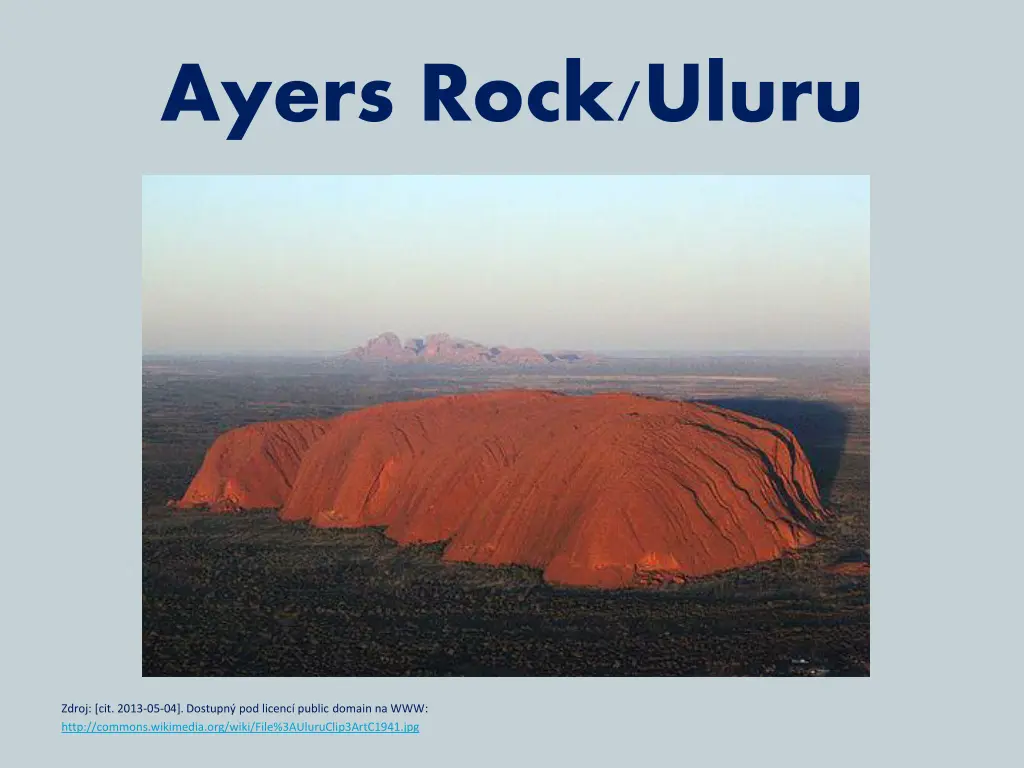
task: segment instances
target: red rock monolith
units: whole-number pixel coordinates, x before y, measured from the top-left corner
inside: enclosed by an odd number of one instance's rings
[[[319,527],[383,526],[387,535],[401,544],[447,541],[444,559],[495,565],[518,564],[543,569],[546,581],[559,584],[618,587],[677,581],[769,560],[814,542],[813,525],[825,516],[811,469],[792,433],[769,422],[709,405],[666,401],[625,394],[572,396],[536,391],[507,391],[442,397],[370,407],[325,422],[308,422],[308,440],[285,439],[266,424],[263,432],[287,443],[293,477],[275,462],[267,461],[259,441],[244,443],[257,454],[246,459],[206,461],[193,486],[205,475],[201,492],[185,498],[218,505],[220,492],[232,507],[263,506],[279,498],[282,520],[307,520]],[[265,484],[255,479],[264,470],[270,475]]]
[[[306,419],[259,423],[233,429],[219,436],[207,452],[202,464],[183,497],[175,506],[182,508],[207,506],[216,511],[271,508],[278,509],[285,503],[306,450],[326,432],[329,420]]]

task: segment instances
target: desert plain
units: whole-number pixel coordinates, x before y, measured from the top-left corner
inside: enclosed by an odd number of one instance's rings
[[[468,347],[441,336],[407,347],[383,337],[345,356],[219,357],[146,356],[142,366],[143,670],[144,675],[222,676],[563,675],[868,675],[870,654],[869,535],[870,400],[868,355],[585,355]],[[448,532],[395,537],[395,519],[368,517],[356,527],[315,525],[284,508],[219,509],[214,505],[180,506],[216,438],[237,427],[288,420],[331,420],[360,411],[454,395],[510,392],[538,396],[637,397],[685,409],[713,409],[781,427],[805,455],[814,494],[807,535],[738,567],[698,569],[684,578],[667,577],[657,568],[602,584],[557,571],[554,578],[532,554],[496,558],[500,564],[452,559]],[[419,499],[431,486],[419,473],[420,489],[408,498]],[[732,503],[722,499],[723,513],[735,514]],[[622,418],[640,415],[632,404]]]

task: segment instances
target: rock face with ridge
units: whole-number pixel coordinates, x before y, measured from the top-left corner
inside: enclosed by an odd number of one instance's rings
[[[309,419],[259,423],[231,430],[218,437],[208,451],[200,468],[183,498],[174,505],[181,508],[206,506],[216,511],[232,511],[245,509],[280,508],[286,501],[303,455],[312,444],[325,434],[330,420]]]
[[[606,587],[638,586],[704,575],[772,559],[814,542],[813,528],[825,515],[809,463],[790,432],[774,424],[713,406],[665,401],[625,394],[572,396],[536,391],[507,391],[442,397],[371,407],[322,422],[275,431],[274,425],[261,425],[260,437],[223,435],[217,442],[186,495],[181,505],[208,504],[228,509],[278,505],[283,520],[307,520],[319,527],[383,526],[387,535],[400,544],[447,541],[444,559],[495,565],[518,564],[540,568],[551,583]],[[267,461],[265,446],[268,439],[287,460]],[[240,453],[228,461],[229,445]]]

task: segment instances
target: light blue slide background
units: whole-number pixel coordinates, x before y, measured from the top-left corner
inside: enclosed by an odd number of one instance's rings
[[[957,8],[886,3],[577,3],[456,4],[211,3],[188,0],[159,8],[135,3],[5,4],[0,46],[6,67],[3,256],[6,430],[5,471],[4,741],[14,764],[181,766],[214,764],[627,765],[655,762],[689,765],[997,765],[1013,763],[1018,595],[1013,590],[1020,532],[1017,339],[1008,332],[1019,322],[1019,172],[1011,166],[1022,109],[1004,74],[1016,70],[1013,10],[985,1]],[[144,173],[821,173],[871,176],[872,470],[872,677],[868,679],[483,679],[145,680],[140,677],[140,181]],[[809,117],[798,122],[661,124],[635,107],[625,123],[423,123],[419,90],[423,62],[456,61],[475,84],[496,76],[524,83],[560,76],[567,56],[582,57],[585,77],[612,79],[611,102],[654,61],[677,67],[721,55],[731,79],[861,81],[861,116],[837,126]],[[67,701],[257,701],[426,700],[423,737],[378,741],[325,737],[60,737],[60,703]],[[226,123],[158,122],[178,66],[200,61],[210,81],[391,79],[395,112],[390,121],[289,124],[262,112],[243,142],[226,143]]]

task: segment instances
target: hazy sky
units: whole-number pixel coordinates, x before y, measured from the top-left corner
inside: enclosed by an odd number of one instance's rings
[[[867,350],[869,341],[869,185],[867,177],[727,176],[312,176],[146,176],[143,181],[143,346],[145,352],[286,352],[345,350],[389,329],[405,337],[443,331],[490,344],[600,350],[755,351]]]

